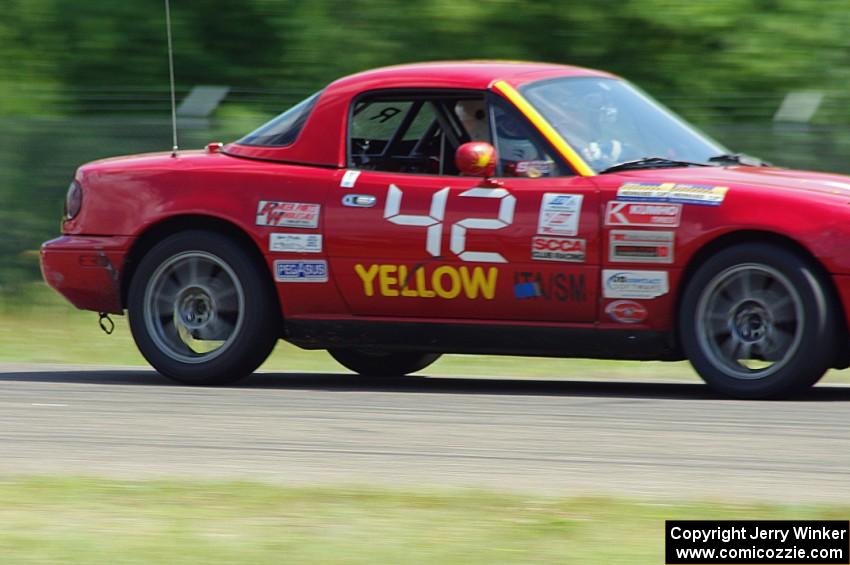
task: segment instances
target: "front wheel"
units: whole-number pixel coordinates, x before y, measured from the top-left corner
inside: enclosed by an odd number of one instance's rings
[[[427,367],[439,359],[440,355],[436,354],[409,352],[375,352],[352,349],[333,349],[328,352],[338,362],[347,368],[363,376],[380,377],[393,377],[405,375],[419,371]]]
[[[157,244],[142,259],[131,281],[128,298],[128,309],[130,328],[139,350],[152,366],[164,375],[185,384],[210,385],[231,383],[252,373],[271,353],[279,334],[279,313],[268,282],[268,274],[234,241],[216,233],[198,230],[178,233]]]
[[[749,243],[728,248],[711,257],[697,270],[687,286],[681,302],[679,326],[684,351],[698,373],[712,387],[722,393],[741,398],[766,398],[784,396],[814,384],[834,362],[840,326],[836,314],[839,310],[823,277],[806,259],[782,247],[764,243]]]

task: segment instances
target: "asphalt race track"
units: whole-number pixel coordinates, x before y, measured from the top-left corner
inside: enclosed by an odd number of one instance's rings
[[[177,386],[149,370],[69,369],[48,370],[0,364],[0,473],[7,475],[68,473],[126,478],[163,477],[263,480],[290,484],[331,484],[494,488],[569,495],[590,494],[690,498],[850,502],[850,387],[824,385],[790,402],[757,402],[728,400],[714,396],[701,384],[677,384],[406,377],[381,382],[345,374],[259,374],[232,388],[193,388]]]

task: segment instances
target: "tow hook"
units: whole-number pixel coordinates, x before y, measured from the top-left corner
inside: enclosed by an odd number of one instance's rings
[[[106,335],[110,335],[114,332],[115,326],[114,321],[110,317],[108,313],[100,312],[98,322],[100,327]]]

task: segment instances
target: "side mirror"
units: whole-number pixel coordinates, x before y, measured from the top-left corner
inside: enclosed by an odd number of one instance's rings
[[[475,176],[487,178],[492,176],[495,172],[497,163],[497,152],[493,146],[486,142],[475,141],[462,144],[457,150],[455,156],[455,163],[461,173],[468,176]]]

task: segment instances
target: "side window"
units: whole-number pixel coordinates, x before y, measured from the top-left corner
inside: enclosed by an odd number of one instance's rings
[[[459,175],[454,160],[454,154],[459,145],[472,139],[490,141],[489,127],[483,93],[426,93],[403,96],[383,93],[361,98],[354,103],[348,130],[349,166],[359,169],[406,173],[445,175]]]
[[[383,148],[390,140],[401,124],[405,117],[410,111],[413,102],[407,101],[378,101],[371,103],[363,103],[355,108],[355,116],[352,121],[350,133],[352,138],[362,140],[365,144],[371,144],[373,149]]]
[[[491,106],[493,123],[495,132],[495,146],[499,159],[499,175],[509,177],[525,177],[530,178],[568,176],[574,174],[557,159],[553,157],[553,152],[539,134],[517,110],[504,101],[495,98]]]
[[[301,102],[238,141],[239,144],[257,146],[286,146],[294,143],[312,111],[322,91],[320,91]]]

